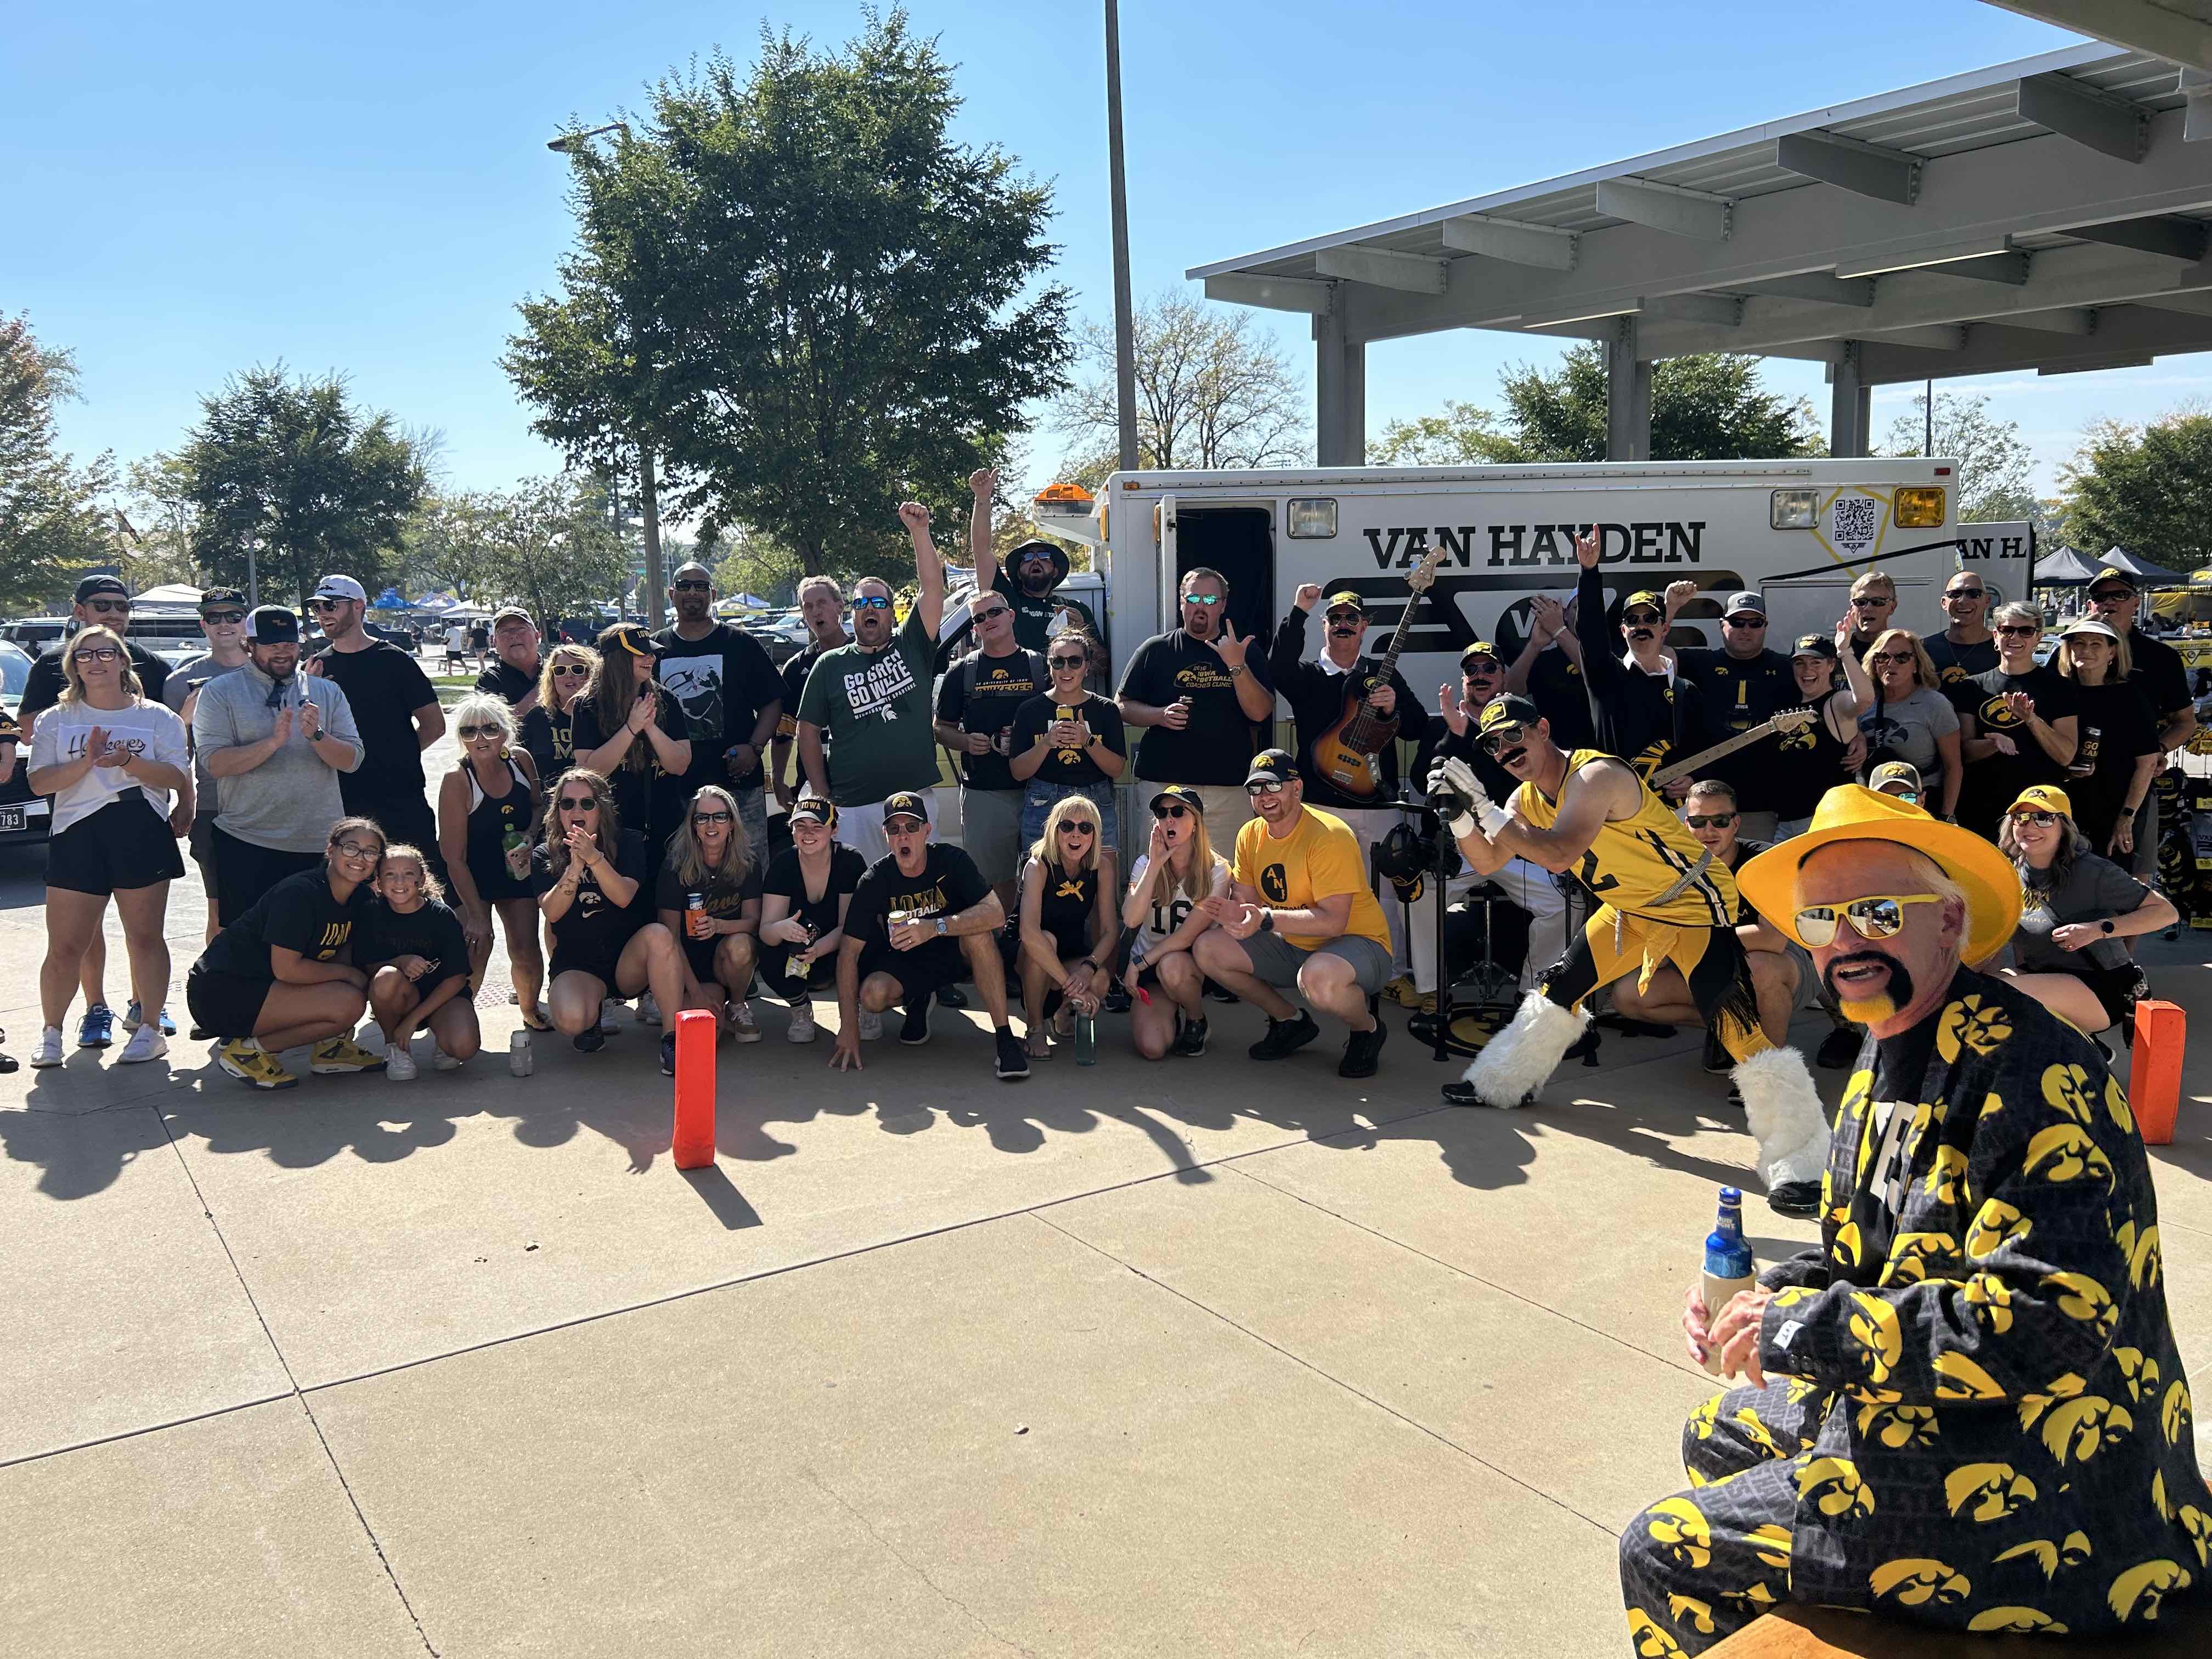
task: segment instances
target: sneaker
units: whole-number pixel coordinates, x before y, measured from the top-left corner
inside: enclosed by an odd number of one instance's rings
[[[298,1078],[284,1069],[276,1058],[251,1039],[234,1039],[217,1044],[213,1055],[217,1066],[226,1073],[264,1091],[295,1087]]]
[[[1777,1213],[1786,1217],[1802,1218],[1816,1216],[1820,1212],[1820,1183],[1817,1182],[1783,1182],[1771,1188],[1767,1196],[1770,1208]]]
[[[310,1055],[310,1071],[318,1075],[353,1073],[384,1068],[386,1062],[383,1057],[353,1042],[348,1037],[332,1037],[313,1047]]]
[[[434,1071],[446,1072],[461,1069],[466,1061],[434,1047],[432,1064]]]
[[[125,1031],[135,1032],[143,1023],[141,1004],[134,998],[129,1004],[122,1022]],[[174,1036],[177,1033],[177,1026],[164,1007],[160,1012],[158,1022],[160,1032],[164,1036]]]
[[[1443,1103],[1449,1106],[1472,1109],[1488,1109],[1491,1103],[1479,1096],[1473,1083],[1459,1081],[1441,1085],[1440,1092]],[[1515,1109],[1526,1109],[1534,1104],[1538,1091],[1532,1090],[1522,1097],[1515,1104]]]
[[[808,1003],[793,1008],[787,1032],[787,1041],[793,1043],[811,1043],[816,1039],[817,1025],[811,1004]]]
[[[118,1057],[118,1064],[134,1064],[149,1061],[166,1056],[168,1043],[158,1024],[142,1024],[133,1032]]]
[[[1132,997],[1125,983],[1119,978],[1112,981],[1103,1005],[1105,1012],[1115,1014],[1127,1014],[1132,1006]]]
[[[383,1049],[389,1046],[385,1033],[377,1020],[371,1019],[356,1031],[351,1039],[356,1045],[373,1052]]]
[[[859,1012],[859,1036],[862,1042],[873,1042],[881,1039],[884,1029],[882,1015],[878,1012],[863,1009]]]
[[[405,1045],[393,1043],[385,1046],[386,1078],[396,1082],[412,1081],[417,1077],[419,1068]]]
[[[1377,1072],[1379,1054],[1388,1038],[1388,1028],[1378,1020],[1371,1030],[1363,1032],[1356,1031],[1350,1034],[1338,1071],[1340,1078],[1362,1079],[1372,1076]]]
[[[968,999],[957,985],[948,985],[940,988],[936,994],[936,999],[940,1005],[949,1009],[962,1010],[969,1006]]]
[[[659,1027],[663,1023],[661,1012],[655,998],[649,992],[640,996],[636,1000],[636,1007],[640,1019],[647,1024]]]
[[[618,1033],[620,1027],[615,1011],[615,1005],[611,1001],[603,1001],[599,1024],[599,1031],[604,1035],[613,1035]]]
[[[57,1025],[43,1026],[39,1040],[33,1051],[29,1062],[35,1070],[61,1066],[64,1057],[64,1045],[62,1030]]]
[[[95,1004],[88,1007],[81,1020],[76,1045],[82,1048],[104,1048],[112,1045],[114,1017],[111,1009],[106,1004]]]
[[[1380,994],[1410,1010],[1419,1011],[1420,1000],[1410,975],[1400,975],[1387,981]]]
[[[1731,1072],[1735,1063],[1721,1042],[1717,1033],[1708,1029],[1704,1040],[1703,1066],[1708,1074],[1723,1075]]]
[[[674,1078],[677,1068],[677,1037],[674,1032],[667,1032],[663,1035],[659,1044],[660,1070],[664,1076]]]
[[[1835,1070],[1848,1067],[1856,1057],[1863,1040],[1863,1032],[1853,1027],[1838,1027],[1824,1038],[1816,1052],[1815,1063],[1821,1069]]]
[[[762,1041],[762,1034],[749,1000],[738,999],[732,1001],[728,1006],[733,1030],[733,1040],[739,1043],[754,1043]]]
[[[1248,1048],[1248,1055],[1255,1060],[1274,1060],[1285,1058],[1319,1036],[1318,1028],[1309,1013],[1302,1010],[1293,1019],[1279,1021],[1269,1018],[1265,1036]]]
[[[578,1052],[587,1054],[595,1052],[605,1047],[606,1019],[603,1017],[600,1025],[595,1029],[588,1029],[575,1035],[573,1039],[573,1046]]]
[[[1204,995],[1207,1000],[1227,1005],[1235,1005],[1240,1000],[1234,993],[1209,979],[1204,982]]]
[[[1471,1010],[1455,1014],[1445,1030],[1443,1046],[1447,1053],[1468,1057],[1478,1055],[1500,1027],[1498,1016],[1485,1010]],[[1427,1048],[1437,1046],[1438,1016],[1433,1013],[1416,1013],[1407,1019],[1408,1038]]]
[[[1191,1018],[1185,1017],[1182,1022],[1170,1051],[1176,1056],[1195,1057],[1202,1055],[1206,1051],[1209,1037],[1208,1022],[1205,1018]]]
[[[931,997],[926,994],[919,1001],[908,1005],[899,1038],[902,1043],[909,1046],[919,1046],[928,1042],[931,1035],[929,1019]]]
[[[213,1040],[216,1034],[211,1030],[202,1026],[195,1023],[189,1030],[191,1040],[198,1042]]]
[[[1027,1078],[1030,1073],[1029,1059],[1020,1042],[1007,1030],[996,1033],[994,1068],[996,1076],[1001,1080],[1018,1080]]]

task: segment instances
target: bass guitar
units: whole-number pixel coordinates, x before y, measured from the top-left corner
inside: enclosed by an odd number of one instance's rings
[[[1378,714],[1370,704],[1373,687],[1389,684],[1422,594],[1432,586],[1444,549],[1431,550],[1407,574],[1408,599],[1383,655],[1371,673],[1357,678],[1339,715],[1312,743],[1310,758],[1315,774],[1341,794],[1364,800],[1378,798],[1384,790],[1384,774],[1378,757],[1400,732],[1399,718]]]
[[[1655,792],[1666,784],[1693,775],[1699,768],[1771,736],[1803,730],[1819,717],[1819,711],[1808,707],[1782,710],[1767,720],[1724,741],[1673,763],[1655,769],[1644,781]]]

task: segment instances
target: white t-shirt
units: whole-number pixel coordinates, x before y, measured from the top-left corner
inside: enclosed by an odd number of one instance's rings
[[[1195,902],[1176,886],[1170,898],[1156,893],[1147,918],[1135,931],[1130,958],[1133,967],[1139,964],[1187,920]],[[1226,896],[1233,878],[1229,864],[1218,854],[1213,856],[1209,896]],[[1149,869],[1149,854],[1140,854],[1133,867],[1131,888],[1142,882]]]
[[[34,732],[30,769],[36,770],[78,760],[85,755],[91,730],[100,727],[111,744],[122,741],[137,756],[183,769],[191,764],[185,726],[176,714],[161,704],[142,700],[130,708],[101,710],[73,702],[58,704],[39,717]],[[171,805],[169,793],[143,787],[118,768],[94,766],[81,780],[53,797],[51,833],[56,836],[132,791],[141,793],[159,816],[167,818]]]

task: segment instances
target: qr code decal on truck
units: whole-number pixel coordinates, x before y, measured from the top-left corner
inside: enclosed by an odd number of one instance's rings
[[[1831,507],[1831,540],[1836,552],[1853,558],[1869,550],[1876,542],[1881,518],[1881,503],[1872,497],[1857,495],[1838,495]]]

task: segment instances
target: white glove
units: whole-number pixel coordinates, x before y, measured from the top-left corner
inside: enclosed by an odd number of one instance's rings
[[[1431,771],[1431,792],[1453,795],[1459,809],[1449,825],[1455,837],[1472,834],[1478,823],[1485,836],[1494,836],[1510,820],[1510,815],[1491,800],[1466,761],[1454,757],[1440,759]]]

